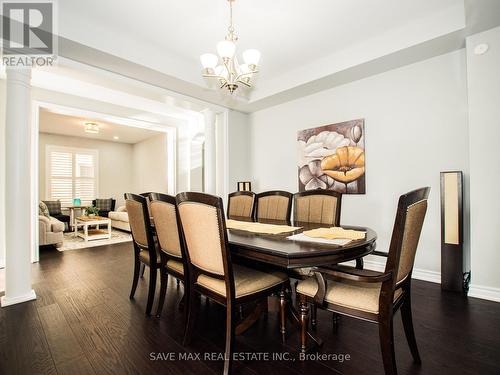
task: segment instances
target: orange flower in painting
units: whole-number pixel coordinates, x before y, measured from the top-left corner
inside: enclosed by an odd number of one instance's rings
[[[336,153],[322,159],[321,164],[321,168],[325,174],[340,182],[347,184],[356,180],[365,173],[365,158],[364,151],[361,147],[345,146],[336,149]]]

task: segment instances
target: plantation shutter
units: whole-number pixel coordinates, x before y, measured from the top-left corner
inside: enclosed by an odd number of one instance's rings
[[[48,146],[47,151],[47,156],[48,160],[47,165],[47,199],[52,200],[60,200],[63,205],[68,205],[72,204],[74,198],[80,198],[83,204],[90,204],[92,200],[96,198],[97,194],[97,150],[90,150],[74,148],[69,148],[53,146]]]

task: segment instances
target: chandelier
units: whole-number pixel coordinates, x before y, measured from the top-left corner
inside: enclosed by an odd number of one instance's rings
[[[242,56],[244,63],[240,64],[235,53],[236,51],[236,43],[238,39],[233,26],[233,18],[232,5],[235,0],[228,0],[230,9],[230,24],[228,28],[228,33],[223,41],[220,41],[217,45],[217,52],[220,57],[221,62],[216,54],[206,53],[200,56],[201,63],[203,67],[203,77],[212,78],[218,80],[220,84],[220,88],[227,88],[231,94],[238,88],[239,84],[249,87],[251,87],[251,79],[253,75],[259,71],[257,69],[261,54],[257,49],[249,49],[243,52]]]

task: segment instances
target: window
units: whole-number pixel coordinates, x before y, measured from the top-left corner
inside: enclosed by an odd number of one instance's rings
[[[74,198],[80,198],[83,204],[90,204],[93,199],[97,197],[98,155],[98,150],[63,147],[48,145],[46,155],[46,178],[47,200],[60,200],[63,205],[68,205],[72,204]]]

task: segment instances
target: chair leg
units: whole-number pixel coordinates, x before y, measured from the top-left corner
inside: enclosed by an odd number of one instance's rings
[[[226,315],[226,336],[225,349],[224,366],[224,370],[223,374],[227,375],[231,373],[232,361],[234,340],[235,324],[235,315],[233,306],[229,302],[226,309],[227,310]]]
[[[167,289],[168,279],[168,275],[164,270],[160,270],[160,277],[161,283],[159,301],[156,314],[157,318],[160,318],[164,304]]]
[[[280,330],[282,337],[282,342],[285,342],[286,334],[286,304],[287,302],[286,297],[286,293],[284,287],[280,291],[279,295],[280,301]]]
[[[299,314],[300,312],[300,327],[301,349],[301,353],[305,353],[307,349],[307,339],[308,317],[309,309],[308,304],[306,300],[306,296],[302,295],[300,295]]]
[[[385,375],[397,375],[397,369],[395,359],[394,345],[393,332],[393,322],[392,317],[384,321],[379,322],[379,333],[381,349],[382,356],[385,373]]]
[[[358,269],[363,270],[364,268],[364,262],[363,258],[357,258],[356,261],[356,269]]]
[[[312,303],[310,307],[311,315],[311,326],[314,330],[316,328],[317,322],[317,306],[313,304]]]
[[[414,363],[420,364],[421,360],[418,349],[413,326],[412,317],[411,304],[411,300],[408,292],[408,297],[403,303],[401,307],[401,315],[405,333],[410,350],[414,359]]]
[[[140,270],[141,264],[142,264],[137,256],[135,256],[134,266],[134,270],[133,281],[131,290],[129,298],[132,299],[133,299],[137,288]]]
[[[143,263],[141,263],[140,277],[143,278],[144,276],[145,268],[145,264]]]
[[[341,316],[337,313],[332,313],[332,323],[333,331],[336,332],[337,332],[338,328],[338,326],[340,319]]]
[[[185,290],[188,294],[187,301],[188,301],[187,306],[187,317],[184,336],[183,343],[184,346],[189,345],[192,337],[192,333],[194,329],[197,314],[199,305],[200,302],[196,292],[190,286],[189,291]]]
[[[150,274],[149,287],[147,304],[146,311],[146,315],[150,317],[154,299],[156,287],[157,271],[159,269],[152,267],[151,266],[149,272]]]

